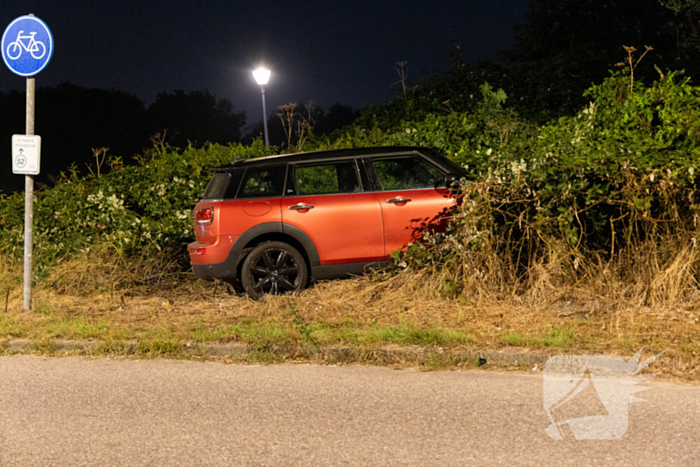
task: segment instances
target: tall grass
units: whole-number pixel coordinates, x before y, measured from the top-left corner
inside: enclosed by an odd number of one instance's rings
[[[448,232],[444,234],[426,234],[423,242],[415,243],[396,257],[395,270],[422,270],[432,278],[428,282],[444,297],[463,297],[473,304],[501,301],[515,301],[531,307],[543,308],[560,300],[576,300],[589,303],[604,301],[608,306],[643,307],[694,307],[700,297],[700,252],[697,246],[700,230],[693,225],[694,211],[676,212],[675,216],[659,221],[651,209],[641,210],[631,204],[618,206],[618,219],[612,220],[608,237],[588,232],[582,224],[573,239],[567,239],[555,217],[543,222],[536,208],[537,198],[526,194],[522,187],[514,187],[495,182],[468,183],[462,193],[462,204],[452,216]],[[584,216],[574,210],[576,220]]]

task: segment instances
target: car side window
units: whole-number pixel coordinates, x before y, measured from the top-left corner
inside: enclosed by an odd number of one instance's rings
[[[381,186],[382,191],[406,190],[415,189],[438,188],[445,187],[444,173],[418,155],[407,155],[405,156],[397,156],[382,158],[372,158],[371,162]]]
[[[274,166],[266,166],[251,168],[247,169],[242,181],[237,198],[246,198],[269,197],[281,196],[284,179],[284,165],[278,165]]]
[[[329,162],[297,165],[294,170],[294,179],[295,193],[298,195],[317,195],[332,194],[355,193],[363,191],[358,176],[358,168],[355,160],[347,160],[345,161],[333,161]]]

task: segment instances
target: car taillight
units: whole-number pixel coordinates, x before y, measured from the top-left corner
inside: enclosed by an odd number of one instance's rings
[[[206,253],[206,248],[196,248],[194,251],[194,255],[196,256],[205,255]]]
[[[212,207],[207,207],[196,212],[195,218],[197,223],[201,225],[205,225],[212,224],[214,217],[214,211]]]

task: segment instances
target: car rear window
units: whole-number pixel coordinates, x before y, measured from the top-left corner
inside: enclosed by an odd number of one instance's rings
[[[203,199],[223,199],[231,177],[231,173],[215,173],[210,180],[207,186],[203,195]]]

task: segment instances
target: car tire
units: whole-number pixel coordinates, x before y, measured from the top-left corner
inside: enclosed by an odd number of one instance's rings
[[[261,244],[254,248],[245,258],[241,272],[241,282],[246,293],[253,299],[260,299],[265,295],[271,294],[273,295],[290,293],[302,290],[307,285],[308,269],[304,258],[299,251],[287,243],[276,241],[269,241]]]

